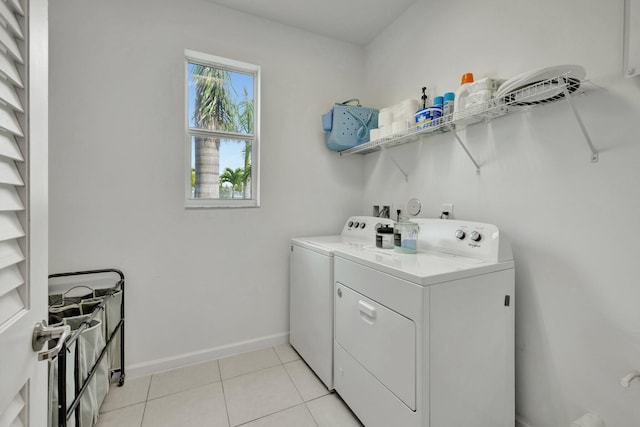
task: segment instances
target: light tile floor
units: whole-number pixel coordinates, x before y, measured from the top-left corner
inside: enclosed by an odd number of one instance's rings
[[[285,344],[173,370],[141,378],[127,379],[123,387],[112,386],[101,408],[101,414],[96,427],[278,427],[357,427],[362,425],[336,393],[329,392],[290,345]]]

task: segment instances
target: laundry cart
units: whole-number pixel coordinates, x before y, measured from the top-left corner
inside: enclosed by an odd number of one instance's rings
[[[53,274],[49,276],[49,325],[69,325],[71,332],[57,356],[49,361],[49,427],[92,427],[97,421],[100,407],[109,389],[109,384],[116,381],[120,387],[125,382],[124,329],[124,300],[125,277],[119,269],[102,269]]]

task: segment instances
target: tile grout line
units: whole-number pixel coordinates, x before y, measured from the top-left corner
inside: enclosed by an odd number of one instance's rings
[[[151,375],[149,382],[149,384],[145,398],[145,404],[149,399],[149,395],[151,387],[151,385],[153,381],[154,375]]]
[[[307,403],[295,382],[286,368],[286,364],[283,363],[283,366],[287,375],[292,383],[293,383],[294,387],[298,393],[303,403],[302,403],[311,416],[313,421],[316,425],[317,426],[319,426],[318,422],[313,415],[313,414],[307,405]],[[296,360],[289,362],[290,363],[296,362],[294,361]],[[309,401],[314,400],[313,398]],[[302,359],[297,359],[300,360]]]
[[[155,375],[164,374],[169,372],[212,362],[217,362],[218,369],[220,380],[206,383],[199,386],[195,386],[181,391],[170,393],[150,399],[148,397],[150,392],[151,384],[150,385],[147,394],[147,400],[155,400],[161,397],[163,397],[200,387],[208,384],[212,384],[216,382],[224,381],[232,379],[278,366],[276,365],[269,366],[244,373],[235,375],[228,378],[223,378],[220,365],[221,360],[237,356],[238,355],[233,355],[222,358],[210,360],[192,364],[182,367],[180,367],[163,371],[150,375],[152,380]],[[275,350],[273,346],[271,348],[274,352],[279,365],[282,365],[286,364],[280,358]],[[290,363],[297,360],[301,360],[300,358],[293,360],[286,363]]]
[[[149,382],[149,384],[145,398],[144,405],[143,413],[142,417],[140,421],[140,427],[142,427],[144,423],[144,419],[146,414],[148,399],[151,387],[151,384],[153,380],[153,375],[151,375]]]
[[[310,402],[324,398],[331,395],[335,395],[346,408],[353,417],[360,425],[361,427],[365,427],[364,425],[349,406],[345,403],[341,396],[334,390],[329,392],[329,394],[322,396],[317,397],[308,401],[309,402],[305,402],[305,404]],[[314,415],[313,414],[310,410],[312,416]],[[315,421],[315,416],[314,419]]]
[[[231,426],[230,418],[229,413],[227,402],[227,400],[225,391],[224,382],[222,378],[222,376],[219,359],[216,359],[218,368],[218,370],[220,377],[220,382],[223,395],[223,398],[225,406],[225,410],[227,421],[228,426]]]
[[[233,427],[242,427],[257,421],[271,416],[300,406],[305,406],[306,408],[305,401],[301,403],[287,408],[282,409],[278,411],[261,416],[260,417],[243,423],[236,426],[230,426]],[[317,427],[317,424],[312,416],[313,420]],[[308,409],[306,407],[307,411],[312,415]]]
[[[182,369],[207,363],[217,362],[216,364],[220,379],[194,386],[189,386],[182,390],[174,391],[164,394],[150,398],[151,383],[150,384],[147,394],[147,401],[160,399],[166,397],[178,394],[195,389],[220,382],[222,382],[221,373],[219,365],[219,358],[195,364],[188,365],[185,367],[172,369],[155,374],[151,374],[151,381],[152,383],[154,375],[160,375],[165,373]]]
[[[283,367],[289,379],[298,393],[302,401],[302,402],[306,404],[306,402],[299,388],[296,384],[292,377],[287,369],[285,364],[283,364]]]
[[[265,350],[269,348],[273,351],[276,357],[275,360],[277,360],[279,364],[264,367],[256,370],[254,370],[240,374],[235,375],[228,378],[223,378],[222,376],[221,367],[220,372],[221,381],[224,381],[239,377],[250,374],[256,372],[275,367],[283,364],[273,346],[266,348],[238,354],[239,355],[234,355],[214,360],[217,360],[219,365],[220,365],[219,361],[237,356],[243,354],[248,353],[252,353],[256,351],[260,351]]]
[[[302,359],[295,349],[289,344],[287,344],[289,347],[294,353],[295,358],[293,360],[289,360],[285,362],[280,356],[280,355],[277,350],[275,350],[276,347],[275,346],[273,347],[276,353],[276,354],[282,363],[283,365],[289,363],[293,362],[297,360],[302,360]]]
[[[299,405],[294,405],[294,406],[282,409],[282,410],[267,414],[255,419],[239,424],[236,426],[232,426],[230,421],[229,414],[227,408],[227,414],[228,422],[230,427],[239,427],[251,423],[255,421],[275,414],[292,408]],[[225,400],[225,408],[226,406],[226,394],[224,394],[224,381],[240,377],[257,373],[265,370],[275,368],[279,366],[277,365],[264,368],[253,371],[240,375],[235,376],[224,380],[221,380],[223,385],[223,393]],[[280,362],[279,365],[284,369],[286,374],[290,378],[287,371],[274,346],[270,347],[276,355],[276,359]],[[300,393],[295,386],[295,383],[290,379],[299,395]],[[303,405],[304,401],[300,395]],[[222,378],[221,371],[220,373]]]
[[[144,420],[147,408],[147,401],[145,401],[144,404],[143,414],[141,419],[140,422],[140,427],[142,427],[144,423]]]
[[[272,346],[273,349],[276,354],[276,356],[281,363],[282,364],[284,365],[284,363],[281,357],[280,356],[280,355],[276,349],[275,346]]]
[[[235,376],[229,378],[221,379],[221,381],[226,381],[239,378],[269,369],[271,369],[275,368],[279,366],[283,366],[284,369],[284,366],[282,364],[276,365],[266,367]]]
[[[135,406],[146,402],[146,399],[142,401],[136,402],[117,407],[112,409],[99,412],[99,415],[106,414]]]
[[[334,394],[338,394],[334,391],[330,391],[326,394],[321,396],[316,397],[305,402],[306,403],[312,402],[323,398]]]
[[[153,401],[183,393],[214,384],[223,382],[220,380],[216,381],[210,382],[196,386],[190,387],[186,389],[173,392],[149,399],[145,400],[148,401]]]
[[[311,410],[310,409],[307,404],[307,402],[304,403],[304,404],[307,410],[310,414],[315,424],[319,427],[320,425],[318,421]]]
[[[287,364],[290,364],[295,362],[300,361],[306,365],[306,361],[305,363],[296,351],[297,359],[291,360],[286,363],[280,359],[279,355],[276,350],[276,353],[281,361],[287,375],[292,383],[293,383],[294,387],[300,396],[303,404],[311,416],[313,421],[316,426],[319,426],[319,424],[312,412],[309,408],[302,394],[286,367]],[[325,395],[314,398],[309,400],[309,402],[319,399],[333,393],[333,392],[329,391],[329,393]]]
[[[232,379],[239,378],[243,376],[250,375],[263,371],[281,366],[284,370],[287,376],[294,387],[300,398],[301,403],[270,413],[261,416],[252,420],[250,420],[234,426],[231,425],[229,417],[228,410],[227,411],[228,421],[230,427],[240,427],[256,421],[273,415],[299,406],[304,405],[307,410],[312,416],[313,420],[317,427],[317,423],[305,403],[304,399],[301,394],[288,372],[286,368],[284,363],[276,351],[274,346],[271,346],[272,349],[276,355],[277,360],[280,362],[279,365],[276,365],[260,369],[253,371],[240,375],[235,376],[228,379],[222,380],[223,386],[223,395],[224,393],[224,381]],[[225,396],[225,406],[226,404],[226,393]]]

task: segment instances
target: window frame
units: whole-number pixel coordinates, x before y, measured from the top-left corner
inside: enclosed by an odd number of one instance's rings
[[[184,74],[185,90],[185,169],[184,173],[185,185],[185,208],[247,208],[260,207],[260,137],[260,66],[204,53],[191,50],[185,50]],[[220,68],[227,71],[253,75],[254,128],[252,134],[246,134],[222,131],[213,131],[205,129],[189,127],[189,63],[212,67]],[[251,199],[219,199],[196,198],[192,197],[191,177],[192,141],[193,136],[207,136],[216,138],[247,141],[251,141]]]

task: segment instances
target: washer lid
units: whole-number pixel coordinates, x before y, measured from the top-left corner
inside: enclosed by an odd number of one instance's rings
[[[342,242],[343,237],[339,235],[335,236],[328,236],[306,237],[291,238],[291,244],[302,247],[326,256],[333,256],[334,251],[337,244]]]
[[[361,246],[365,244],[375,246],[376,236],[376,230],[379,226],[384,225],[393,226],[394,222],[390,219],[366,216],[352,216],[346,220],[341,235],[298,237],[291,239],[291,243],[328,256],[332,256],[334,250],[338,247],[342,247],[353,244],[357,246]]]
[[[375,246],[375,233],[371,236],[366,238],[356,238],[352,236],[347,236],[343,235],[333,236],[299,237],[291,239],[291,243],[328,256],[333,256],[334,252],[339,249],[360,248],[367,246]]]
[[[408,254],[398,253],[391,249],[383,249],[368,245],[352,246],[336,249],[334,255],[357,263],[422,286],[427,286],[439,283],[514,268],[513,261],[498,262],[466,257],[434,251],[420,251],[415,254]]]

